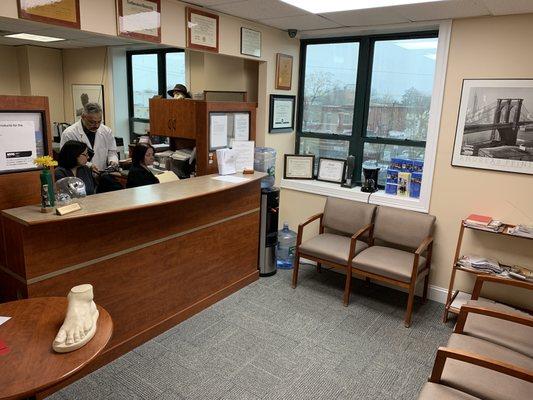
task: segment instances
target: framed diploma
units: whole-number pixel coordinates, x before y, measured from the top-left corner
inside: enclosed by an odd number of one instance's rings
[[[187,6],[186,11],[186,19],[187,47],[192,49],[205,50],[219,53],[219,16],[215,14],[209,13],[202,10],[193,9]]]
[[[19,18],[52,24],[68,27],[80,29],[80,15],[79,0],[64,0],[46,1],[24,0],[18,0],[17,2]]]
[[[257,57],[261,57],[261,32],[246,28],[241,27],[241,54],[246,55]]]
[[[118,12],[118,27],[120,36],[160,43],[161,42],[160,15],[160,9],[161,7],[160,0],[117,0]]]
[[[275,133],[292,132],[294,129],[295,97],[295,96],[290,95],[270,95],[270,104],[269,127],[269,133]]]
[[[292,74],[293,56],[277,53],[276,64],[276,89],[287,90],[291,90]]]
[[[319,159],[317,180],[321,181],[337,183],[342,183],[344,175],[346,160],[320,157]]]
[[[315,155],[292,155],[286,154],[284,160],[284,179],[305,179],[312,180],[313,178],[314,165]]]

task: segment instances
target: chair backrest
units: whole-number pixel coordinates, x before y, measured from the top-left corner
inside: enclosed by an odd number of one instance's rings
[[[374,238],[393,244],[410,248],[415,249],[419,246],[426,237],[432,234],[435,220],[435,217],[432,215],[390,207],[380,206],[377,211],[376,215],[374,231]]]
[[[324,227],[343,234],[352,235],[356,233],[361,228],[373,222],[373,218],[375,213],[376,207],[375,205],[368,204],[350,200],[328,197],[325,204],[323,222]]]

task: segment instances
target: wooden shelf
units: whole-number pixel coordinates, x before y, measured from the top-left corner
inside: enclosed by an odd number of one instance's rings
[[[463,219],[463,225],[465,228],[488,233],[506,236],[521,238],[529,240],[533,240],[533,238],[532,237],[528,237],[517,235],[511,234],[508,232],[510,228],[513,228],[517,225],[508,224],[504,223],[500,229],[501,230],[495,231],[489,230],[481,228],[475,227],[470,226],[465,224]]]
[[[453,295],[451,299],[449,304],[446,304],[446,310],[454,314],[459,314],[460,309],[462,305],[466,304],[471,298],[471,293],[463,292],[465,291],[456,290]],[[477,300],[493,303],[496,303],[492,300],[485,298],[481,297]]]

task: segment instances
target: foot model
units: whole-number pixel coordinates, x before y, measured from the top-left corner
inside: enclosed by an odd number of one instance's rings
[[[53,342],[52,348],[57,352],[62,353],[73,351],[82,347],[93,337],[96,331],[96,325],[99,314],[96,306],[93,300],[93,287],[89,284],[85,284],[73,287],[68,295],[68,306],[65,320]]]

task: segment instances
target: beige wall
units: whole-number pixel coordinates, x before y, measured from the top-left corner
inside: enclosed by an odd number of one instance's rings
[[[533,74],[533,54],[524,50],[531,47],[530,40],[533,35],[533,14],[457,20],[453,22],[445,89],[430,209],[430,213],[437,217],[433,268],[430,281],[432,285],[447,288],[461,219],[473,212],[489,215],[511,223],[524,223],[533,224],[533,183],[531,175],[526,175],[452,167],[451,160],[462,81],[467,78],[531,78]],[[463,250],[467,252],[495,257],[510,264],[516,263],[533,268],[533,243],[525,239],[498,237],[489,234],[466,232]],[[283,189],[281,195],[281,220],[287,220],[293,229],[307,217],[322,210],[325,197]],[[531,296],[515,290],[503,289],[492,293],[504,298],[512,297],[512,302],[531,305]],[[459,272],[456,281],[458,287],[471,290],[472,276]]]
[[[0,86],[2,90],[0,94],[5,95],[21,95],[18,59],[17,49],[9,46],[0,46]]]

